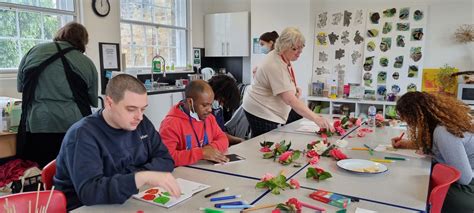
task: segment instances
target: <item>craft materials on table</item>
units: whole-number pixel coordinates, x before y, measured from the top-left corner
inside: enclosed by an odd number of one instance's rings
[[[215,195],[226,191],[229,190],[229,187],[226,187],[226,188],[215,191],[205,195],[204,197],[207,198]]]
[[[425,156],[416,153],[416,150],[410,149],[399,149],[393,148],[393,146],[389,144],[380,144],[373,150],[380,152],[392,154],[395,154],[407,157],[420,158],[424,158]]]
[[[231,205],[248,205],[248,202],[244,201],[235,201],[231,202],[221,203],[214,204],[214,207],[219,208],[222,206]]]
[[[394,161],[392,160],[385,159],[371,158],[370,160],[375,162],[382,163],[391,163]]]
[[[320,201],[324,203],[341,208],[347,208],[351,201],[351,199],[338,194],[322,190],[315,190],[314,192],[309,195],[309,197],[315,200]]]
[[[374,148],[373,150],[371,147],[366,144],[364,144],[364,148],[365,146],[368,150],[370,155],[373,155]]]
[[[409,160],[409,159],[398,157],[390,157],[386,156],[388,157],[384,157],[384,159],[391,160],[397,160],[402,161]]]
[[[226,200],[234,199],[239,198],[242,196],[240,195],[232,195],[228,196],[219,197],[211,198],[210,201],[212,202]]]
[[[274,208],[278,205],[276,204],[263,204],[265,205],[261,205],[255,206],[251,208],[246,209],[242,211],[243,213],[253,211],[269,208]]]
[[[182,190],[182,195],[178,198],[174,197],[168,192],[160,187],[154,187],[135,195],[133,195],[133,198],[149,203],[160,206],[168,208],[173,206],[193,196],[194,194],[204,190],[211,186],[207,185],[187,180],[179,178],[176,180],[179,186]]]

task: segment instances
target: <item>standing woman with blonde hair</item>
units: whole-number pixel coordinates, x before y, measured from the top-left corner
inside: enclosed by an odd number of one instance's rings
[[[252,137],[254,137],[272,130],[286,123],[291,109],[300,115],[314,122],[322,128],[328,128],[333,129],[328,120],[320,116],[315,114],[299,99],[300,95],[300,90],[297,85],[292,62],[298,59],[305,45],[305,38],[297,28],[289,27],[283,30],[275,45],[275,50],[270,52],[259,66],[255,75],[254,84],[248,90],[244,96],[243,103],[243,107],[251,128],[252,133]]]
[[[409,139],[401,140],[398,138],[392,138],[392,145],[396,148],[400,148],[419,149],[426,154],[432,155],[435,163],[442,163],[457,168],[461,173],[461,177],[457,182],[452,184],[445,199],[442,212],[455,212],[459,213],[466,212],[474,213],[474,126],[472,122],[473,117],[469,114],[470,108],[455,98],[423,92],[409,92],[404,95],[397,101],[396,108],[401,120],[407,122]]]
[[[97,107],[98,101],[98,74],[92,61],[84,54],[88,40],[88,32],[84,26],[75,22],[69,22],[57,32],[53,42],[39,44],[30,49],[20,62],[17,79],[17,90],[22,93],[22,114],[17,139],[17,156],[23,159],[30,160],[37,162],[41,168],[57,157],[63,138],[66,132],[72,124],[91,113],[91,106]]]

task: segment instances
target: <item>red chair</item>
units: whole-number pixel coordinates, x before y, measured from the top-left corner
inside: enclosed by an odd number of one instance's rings
[[[44,189],[46,190],[50,190],[52,188],[53,184],[53,178],[55,174],[56,170],[56,164],[55,160],[53,160],[44,167],[41,173],[41,178],[44,185]]]
[[[25,192],[23,193],[13,194],[0,197],[0,202],[1,210],[5,210],[4,207],[7,198],[10,209],[13,209],[13,204],[16,212],[28,212],[29,206],[29,201],[31,201],[31,212],[36,212],[34,211],[36,204],[36,198],[38,192]],[[66,198],[64,194],[60,191],[54,190],[50,200],[48,208],[46,212],[51,213],[62,213],[66,212]],[[48,202],[48,198],[50,194],[50,190],[46,191],[39,191],[38,208],[43,207],[45,208]]]
[[[434,167],[431,176],[430,187],[431,191],[429,197],[429,202],[428,204],[429,212],[434,213],[439,213],[441,212],[446,195],[451,184],[455,182],[460,178],[461,174],[456,168],[449,166],[445,164],[437,163]]]

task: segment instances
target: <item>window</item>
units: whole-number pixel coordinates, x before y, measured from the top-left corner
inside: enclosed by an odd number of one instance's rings
[[[186,67],[188,51],[188,35],[189,33],[187,25],[187,0],[121,0],[121,37],[122,53],[126,53],[126,61],[127,67],[134,68],[147,68],[151,67],[151,62],[154,56],[159,55],[164,57],[167,65],[171,66],[173,64],[177,67]]]
[[[39,43],[52,41],[57,30],[69,22],[74,20],[76,16],[75,7],[75,0],[0,0],[0,73],[7,73],[16,72],[21,59],[33,46]]]

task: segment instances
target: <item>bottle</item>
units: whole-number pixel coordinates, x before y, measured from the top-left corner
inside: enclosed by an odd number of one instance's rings
[[[370,106],[368,109],[368,126],[373,127],[375,127],[375,123],[376,111],[376,107],[374,106]]]
[[[329,98],[334,99],[338,98],[337,97],[337,83],[335,79],[333,79],[330,86],[329,97]]]

